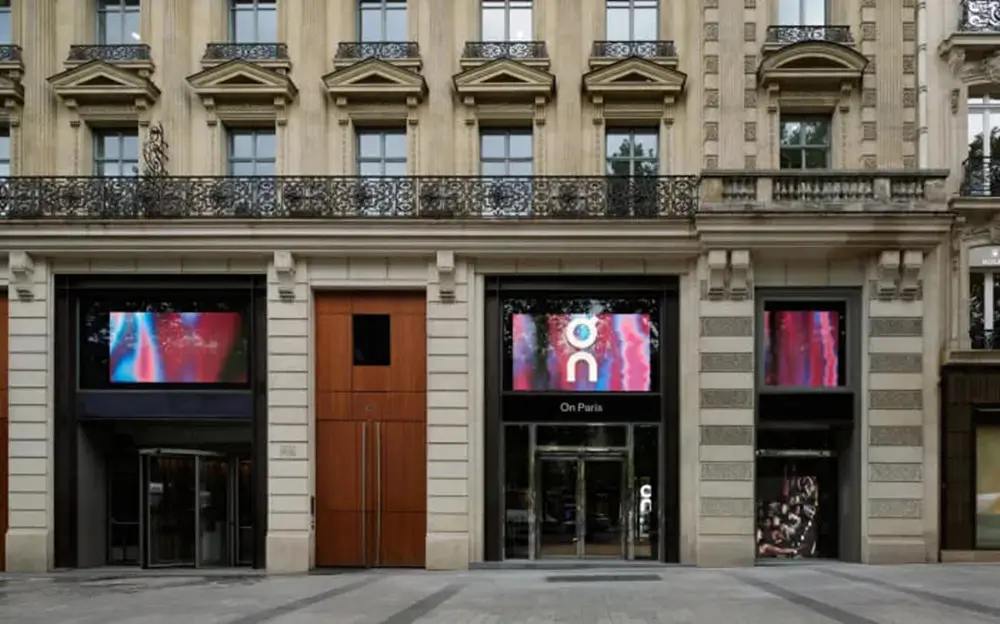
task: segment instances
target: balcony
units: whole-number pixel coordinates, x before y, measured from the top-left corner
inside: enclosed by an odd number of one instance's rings
[[[765,52],[772,52],[788,45],[806,42],[824,42],[848,46],[852,46],[854,43],[849,26],[839,25],[797,25],[793,26],[769,26],[767,30],[763,48]]]
[[[470,41],[465,44],[459,64],[465,69],[479,66],[497,60],[503,59],[516,61],[525,65],[546,69],[550,66],[546,43],[542,41]]]
[[[281,43],[246,43],[217,42],[207,44],[206,49],[201,61],[202,67],[206,69],[217,66],[230,61],[238,60],[281,71],[288,71],[291,67],[287,44]]]
[[[640,178],[539,176],[526,178],[446,177],[396,177],[372,178],[328,176],[226,177],[152,177],[13,177],[0,180],[0,218],[8,221],[71,220],[219,219],[397,219],[412,218],[456,220],[467,219],[519,220],[524,219],[600,219],[637,220],[691,218],[697,209],[697,176],[672,176]]]
[[[798,25],[794,26],[768,26],[757,73],[759,83],[762,87],[809,93],[849,93],[860,84],[868,60],[855,49],[850,27],[841,25]]]
[[[995,197],[1000,197],[1000,159],[984,157],[970,157],[963,162],[962,169],[962,178],[959,193],[960,197],[986,198]]]
[[[660,65],[672,68],[676,68],[678,64],[677,52],[673,41],[661,40],[663,41],[594,41],[589,61],[591,69],[607,66],[625,59],[634,57],[644,59]]]
[[[948,60],[949,64],[957,70],[967,61],[977,61],[1000,49],[1000,0],[960,0],[959,19],[953,31],[938,47],[939,54]]]
[[[150,47],[146,44],[124,44],[120,45],[71,45],[67,58],[64,64],[67,68],[76,67],[94,61],[99,61],[111,64],[120,68],[136,70],[145,77],[149,77],[154,69]]]
[[[763,212],[926,212],[947,210],[943,182],[949,173],[944,170],[896,171],[802,170],[731,170],[704,171],[702,175],[700,212],[727,212],[740,211]]]
[[[404,42],[342,42],[338,44],[334,60],[334,67],[339,68],[347,67],[371,59],[377,59],[404,68],[414,70],[420,70],[422,66],[420,48],[418,42]]]

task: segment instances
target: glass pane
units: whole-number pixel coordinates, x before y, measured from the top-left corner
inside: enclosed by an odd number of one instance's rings
[[[407,166],[406,162],[400,162],[386,162],[384,169],[386,176],[405,176],[407,173]]]
[[[623,8],[618,8],[610,2],[606,12],[606,39],[612,41],[626,41],[631,40],[630,23],[630,12],[627,6]]]
[[[991,157],[1000,156],[1000,111],[990,111],[988,120],[989,126],[989,142],[985,147],[984,155]]]
[[[381,176],[383,170],[381,162],[361,162],[359,165],[359,170],[358,172],[360,176],[374,177]]]
[[[600,461],[586,461],[584,470],[585,484],[585,494],[584,505],[586,521],[585,525],[584,548],[585,555],[589,556],[622,558],[624,554],[623,548],[624,528],[624,510],[622,505],[624,501],[625,467],[622,460]]]
[[[254,154],[257,159],[272,159],[276,158],[276,144],[274,132],[261,131],[254,134],[256,141],[256,148]]]
[[[778,25],[792,26],[793,25],[802,25],[801,17],[800,4],[801,0],[779,0],[778,19]]]
[[[509,163],[509,175],[516,176],[531,176],[533,173],[533,163],[530,161],[513,161]]]
[[[529,558],[529,492],[530,488],[529,469],[529,427],[525,425],[505,426],[504,447],[505,494],[505,511],[504,554],[506,558]]]
[[[802,123],[793,121],[781,121],[780,142],[781,146],[796,146],[802,144]]]
[[[592,447],[624,447],[627,443],[627,430],[625,425],[538,425],[536,431],[536,445],[541,446]]]
[[[658,137],[657,133],[642,132],[634,134],[634,143],[633,158],[656,158],[658,153]]]
[[[606,156],[609,158],[616,157],[629,158],[632,154],[632,147],[631,136],[626,133],[615,133],[609,132],[606,136]]]
[[[122,175],[121,171],[122,167],[120,162],[115,161],[111,161],[109,162],[102,162],[98,164],[98,175],[105,177],[116,177]]]
[[[250,176],[255,175],[256,169],[254,162],[250,161],[235,161],[230,163],[230,175],[237,176]]]
[[[635,521],[634,550],[636,559],[656,559],[658,555],[658,542],[659,532],[658,467],[659,431],[656,425],[636,425],[634,429],[634,479],[633,486],[635,505],[634,513]]]
[[[633,175],[638,176],[655,176],[659,175],[659,165],[658,160],[643,160],[641,161],[635,161],[633,168]]]
[[[780,151],[780,163],[779,165],[781,169],[802,169],[802,151],[797,148],[782,148]]]
[[[496,8],[484,6],[482,12],[482,31],[481,35],[483,41],[506,41],[505,20],[505,12],[501,4],[501,8]]]
[[[358,141],[359,157],[366,159],[373,158],[382,159],[382,149],[381,134],[369,132],[367,133],[362,133],[358,135]]]
[[[195,564],[196,489],[195,478],[195,457],[147,457],[147,520],[146,525],[148,541],[147,563],[151,565],[168,564]]]
[[[233,40],[238,43],[249,43],[256,42],[255,16],[253,11],[247,10],[238,10],[234,12],[233,28],[234,26]]]
[[[813,120],[801,123],[802,133],[802,141],[804,145],[826,146],[829,145],[829,123],[824,120]]]
[[[240,133],[230,133],[230,158],[248,159],[252,158],[254,154],[253,135],[249,133],[244,132]]]
[[[405,133],[393,132],[389,132],[384,135],[384,157],[387,159],[405,159],[406,155],[406,137]]]
[[[756,533],[757,557],[773,559],[801,559],[836,556],[836,536],[830,536],[830,524],[837,519],[836,458],[825,458],[817,460],[763,457],[757,460],[756,489],[757,527]]]
[[[0,178],[5,178],[10,176],[10,165],[9,161],[0,161]]]
[[[826,22],[826,0],[800,0],[803,4],[803,23],[807,25],[824,25]]]
[[[512,8],[510,11],[510,27],[509,40],[514,41],[531,41],[533,36],[532,11],[529,6],[528,8]]]
[[[578,475],[578,465],[576,459],[570,460],[540,460],[538,497],[536,526],[538,527],[539,557],[577,556],[577,534],[576,495]]]
[[[130,11],[124,15],[123,34],[124,43],[130,44],[134,44],[141,41],[140,32],[140,14],[136,11]]]
[[[277,14],[275,10],[262,10],[257,13],[256,41],[260,42],[273,43],[278,41],[277,26]]]
[[[970,111],[968,115],[968,122],[967,126],[968,130],[969,148],[968,155],[971,159],[981,157],[985,154],[984,137],[983,132],[984,128],[983,119],[983,115],[981,111]]]
[[[633,161],[626,159],[609,159],[607,162],[607,174],[617,176],[631,176],[633,172],[632,165]]]
[[[352,342],[353,366],[391,366],[391,329],[390,314],[353,314],[352,319]]]
[[[255,168],[255,175],[266,176],[272,176],[276,174],[276,163],[272,161],[257,161]]]
[[[109,134],[98,136],[98,158],[106,160],[117,160],[120,156],[120,139],[119,135],[115,133]]]
[[[405,41],[409,40],[407,29],[407,15],[405,10],[390,10],[386,12],[386,16],[384,40],[389,41]]]
[[[237,499],[236,507],[237,511],[238,548],[237,557],[237,565],[251,566],[253,559],[253,530],[251,461],[241,460],[239,464]]]
[[[824,149],[803,149],[805,168],[810,169],[829,168],[828,150],[824,148]]]
[[[976,430],[976,548],[1000,549],[1000,426],[978,426]]]
[[[531,158],[533,154],[532,147],[532,135],[525,133],[513,133],[509,135],[509,158]]]
[[[361,41],[370,42],[375,42],[382,41],[382,11],[370,8],[363,8],[360,13],[360,33]]]
[[[633,16],[633,34],[631,39],[637,41],[655,41],[658,37],[658,12],[656,8],[635,9]]]
[[[138,137],[133,135],[125,135],[121,137],[121,156],[123,160],[137,162],[139,149]]]
[[[480,172],[484,176],[505,176],[507,173],[507,162],[502,160],[500,161],[487,161],[481,162]]]
[[[497,133],[481,134],[480,149],[480,155],[481,159],[489,159],[506,158],[506,135]]]
[[[199,498],[200,558],[203,565],[225,566],[230,564],[230,547],[229,528],[231,520],[229,512],[229,464],[226,460],[214,459],[208,460],[202,459],[200,463],[199,477],[200,477]]]
[[[9,10],[0,11],[0,44],[11,44],[13,41],[12,37],[11,14]]]
[[[101,26],[100,30],[103,37],[102,44],[112,45],[124,43],[121,38],[123,23],[122,16],[119,12],[105,12],[101,13]]]

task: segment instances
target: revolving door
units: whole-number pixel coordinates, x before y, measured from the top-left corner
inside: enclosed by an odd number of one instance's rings
[[[147,449],[140,451],[140,562],[143,567],[226,567],[252,564],[253,525],[252,518],[250,460],[246,458],[218,453],[180,449]]]

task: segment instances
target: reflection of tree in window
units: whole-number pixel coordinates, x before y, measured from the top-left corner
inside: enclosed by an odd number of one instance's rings
[[[826,118],[782,118],[780,132],[780,169],[819,169],[830,168],[830,120]]]
[[[656,176],[659,172],[658,147],[658,132],[654,129],[627,129],[618,131],[609,131],[606,137],[606,148],[607,174],[615,176]]]

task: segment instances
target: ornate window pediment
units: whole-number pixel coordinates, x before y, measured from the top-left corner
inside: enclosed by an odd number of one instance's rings
[[[159,97],[160,91],[149,79],[137,73],[100,60],[94,60],[66,70],[47,79],[57,96],[61,98],[68,107],[83,114],[88,107],[111,108],[106,112],[113,117],[120,118],[112,109],[121,108],[121,118],[136,116],[131,111],[145,112]]]
[[[845,82],[853,84],[860,82],[868,62],[866,58],[851,47],[827,41],[809,40],[785,46],[763,58],[758,69],[758,80],[762,86],[777,84],[784,87],[790,86],[816,88],[840,89]]]
[[[686,80],[686,74],[643,58],[630,57],[586,73],[583,77],[584,90],[593,98],[614,98],[641,99],[648,98],[659,99],[678,96],[683,90]]]
[[[418,101],[422,101],[427,92],[427,86],[423,76],[418,73],[377,58],[369,58],[349,66],[338,69],[324,76],[323,81],[328,94],[336,100],[348,101],[357,99],[372,100],[408,101],[414,98]]]
[[[287,75],[256,63],[236,59],[204,70],[188,77],[188,82],[210,112],[209,124],[215,124],[218,114],[226,107],[240,106],[247,118],[274,119],[280,123],[284,120],[286,107],[297,96],[297,87]]]
[[[548,99],[555,90],[555,77],[547,71],[510,59],[498,59],[480,66],[471,68],[457,74],[452,78],[457,93],[466,98],[470,97],[480,99],[523,99],[532,100],[539,97]]]

